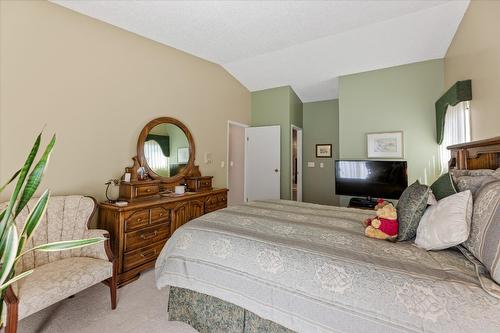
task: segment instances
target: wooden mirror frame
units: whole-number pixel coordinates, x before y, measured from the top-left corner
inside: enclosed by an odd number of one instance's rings
[[[190,174],[194,166],[195,156],[195,146],[193,137],[187,127],[180,121],[174,118],[168,117],[161,117],[152,120],[144,127],[139,136],[137,146],[137,154],[140,165],[144,167],[151,178],[160,180],[164,183],[178,183],[185,177]],[[165,123],[172,124],[178,126],[186,135],[189,145],[189,159],[187,165],[179,171],[179,173],[172,177],[162,177],[155,173],[149,166],[145,158],[144,149],[145,140],[150,131],[156,126]]]

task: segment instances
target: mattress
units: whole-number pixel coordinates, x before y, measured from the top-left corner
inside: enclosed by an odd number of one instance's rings
[[[234,304],[294,331],[305,332],[500,332],[500,300],[482,290],[475,267],[461,252],[454,250],[430,252],[418,248],[411,242],[393,243],[364,237],[361,221],[374,214],[370,211],[278,200],[255,202],[210,213],[187,223],[175,232],[164,247],[156,263],[156,279],[158,288],[169,286],[184,288],[215,297]]]

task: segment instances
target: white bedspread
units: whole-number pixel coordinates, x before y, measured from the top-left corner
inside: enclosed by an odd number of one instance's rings
[[[225,300],[298,332],[486,332],[500,333],[500,300],[491,296],[481,289],[473,266],[460,252],[452,250],[428,252],[414,246],[411,242],[395,243],[366,238],[360,221],[374,214],[368,211],[285,201],[265,201],[230,208],[205,215],[188,223],[175,232],[166,245],[156,263],[157,287],[174,286],[189,289]]]

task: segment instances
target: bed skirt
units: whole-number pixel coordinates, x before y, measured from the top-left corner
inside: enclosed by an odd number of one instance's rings
[[[214,297],[183,288],[170,287],[168,307],[169,317],[169,321],[179,321],[187,323],[201,333],[292,333],[294,332],[271,321],[262,318],[247,310],[233,304]]]

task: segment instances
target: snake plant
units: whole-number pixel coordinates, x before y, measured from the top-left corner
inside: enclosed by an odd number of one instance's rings
[[[22,168],[16,172],[0,189],[0,193],[12,182],[17,180],[7,207],[0,214],[0,290],[1,294],[0,311],[3,304],[6,288],[14,282],[31,274],[33,269],[16,275],[14,269],[17,261],[25,254],[32,251],[41,251],[48,252],[74,249],[102,242],[106,238],[100,237],[85,239],[55,242],[37,246],[28,250],[23,249],[35,232],[47,208],[51,192],[48,189],[44,191],[29,214],[22,230],[20,232],[16,225],[16,218],[36,192],[49,161],[50,156],[56,140],[54,135],[36,164],[34,164],[40,146],[42,133],[40,132]]]

